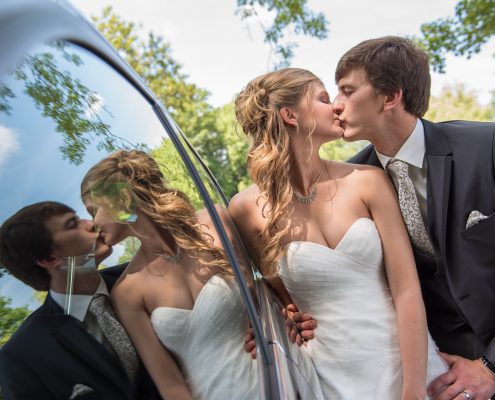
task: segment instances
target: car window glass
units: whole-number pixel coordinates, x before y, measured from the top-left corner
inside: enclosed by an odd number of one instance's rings
[[[158,249],[155,256],[190,269],[197,265],[210,267],[201,269],[209,272],[195,278],[169,270],[151,268],[153,290],[162,285],[162,293],[148,299],[146,312],[154,318],[153,327],[162,344],[172,353],[193,390],[206,390],[208,384],[218,387],[231,398],[239,398],[236,393],[255,399],[258,393],[257,366],[243,350],[243,338],[248,328],[247,315],[236,284],[228,265],[222,270],[219,261],[224,255],[217,233],[205,209],[205,204],[183,161],[151,105],[132,85],[106,63],[84,48],[62,41],[43,45],[31,50],[9,74],[0,78],[0,194],[0,224],[25,205],[48,200],[67,204],[83,219],[91,220],[96,213],[95,209],[108,210],[108,219],[117,230],[134,229],[144,207],[135,199],[126,203],[122,197],[132,189],[128,183],[110,179],[90,182],[89,213],[80,198],[80,184],[89,169],[116,151],[141,152],[154,161],[166,180],[160,183],[171,197],[182,199],[181,206],[193,210],[177,229],[193,232],[176,240],[185,255],[170,260],[171,255]],[[9,307],[22,307],[32,311],[44,301],[46,293],[34,291],[3,269],[0,283],[2,299],[10,299]],[[135,266],[143,262],[134,258],[140,246],[139,240],[131,237],[113,246],[113,253],[99,264],[102,269],[130,261]],[[223,199],[212,180],[192,151],[188,150],[221,217],[229,224]],[[96,245],[91,251],[76,249],[74,256],[64,258],[64,265],[77,267],[73,280],[77,281],[79,273],[95,264]],[[168,235],[173,230],[162,220],[153,219],[156,230],[160,235]],[[201,309],[185,319],[182,311],[195,311]],[[191,240],[194,229],[199,229],[196,240]],[[66,290],[70,292],[70,276]],[[150,177],[144,175],[139,183]],[[71,304],[63,304],[70,311]],[[99,240],[106,241],[103,233]],[[92,229],[105,229],[101,226]]]

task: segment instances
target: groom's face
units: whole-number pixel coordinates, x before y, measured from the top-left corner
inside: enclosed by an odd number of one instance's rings
[[[383,95],[378,94],[368,80],[365,71],[361,69],[355,69],[346,74],[337,82],[338,88],[338,94],[334,101],[334,108],[339,115],[339,118],[344,131],[343,139],[347,141],[366,140],[373,142],[374,137],[380,129],[379,119],[383,104]]]
[[[52,236],[54,250],[52,255],[58,257],[66,257],[83,255],[95,251],[95,258],[97,262],[101,261],[111,253],[112,248],[104,244],[100,237],[100,234],[94,230],[94,225],[91,221],[85,220],[81,220],[74,212],[69,212],[64,214],[51,217],[47,220],[46,225]]]

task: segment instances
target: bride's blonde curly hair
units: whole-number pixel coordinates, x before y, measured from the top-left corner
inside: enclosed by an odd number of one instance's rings
[[[164,177],[156,161],[149,155],[143,151],[131,150],[121,150],[111,154],[92,167],[85,176],[81,184],[81,197],[85,200],[88,195],[99,197],[107,197],[111,201],[113,210],[129,215],[135,214],[137,208],[148,216],[159,232],[166,231],[171,234],[178,246],[200,261],[201,265],[208,270],[217,272],[226,277],[232,277],[230,265],[227,261],[224,252],[213,244],[213,239],[211,235],[204,231],[203,226],[199,223],[195,210],[186,194],[176,189],[168,188]],[[207,275],[204,268],[199,271],[201,275]]]
[[[291,202],[293,195],[290,179],[292,161],[289,143],[290,139],[289,131],[280,114],[281,108],[286,107],[297,109],[305,99],[309,102],[309,97],[314,91],[316,85],[323,85],[320,79],[309,71],[297,68],[287,68],[265,74],[249,82],[235,100],[235,107],[236,117],[245,134],[253,140],[248,153],[247,162],[252,180],[257,184],[260,190],[260,198],[263,202],[262,209],[262,215],[269,220],[261,233],[261,272],[266,277],[272,277],[277,273],[279,259],[283,250],[281,240],[289,229],[288,222],[292,212]],[[307,135],[310,139],[312,131]]]

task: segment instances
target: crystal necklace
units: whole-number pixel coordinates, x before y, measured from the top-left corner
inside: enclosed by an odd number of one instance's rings
[[[161,254],[160,257],[161,257],[168,262],[172,264],[175,264],[181,261],[183,256],[183,253],[181,248],[179,247],[177,247],[177,253],[173,255]]]
[[[311,203],[315,200],[317,193],[317,184],[319,181],[321,177],[323,170],[324,169],[322,169],[319,174],[315,181],[311,186],[309,190],[309,193],[305,196],[293,190],[293,194],[296,200],[301,203],[306,205]]]

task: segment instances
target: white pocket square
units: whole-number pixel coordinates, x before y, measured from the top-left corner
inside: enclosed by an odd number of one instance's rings
[[[481,221],[489,217],[486,216],[477,210],[473,210],[469,215],[466,224],[466,229],[467,229],[475,225]]]
[[[81,396],[94,391],[92,388],[86,385],[82,384],[75,384],[73,388],[72,393],[69,399],[75,399],[79,396]]]

